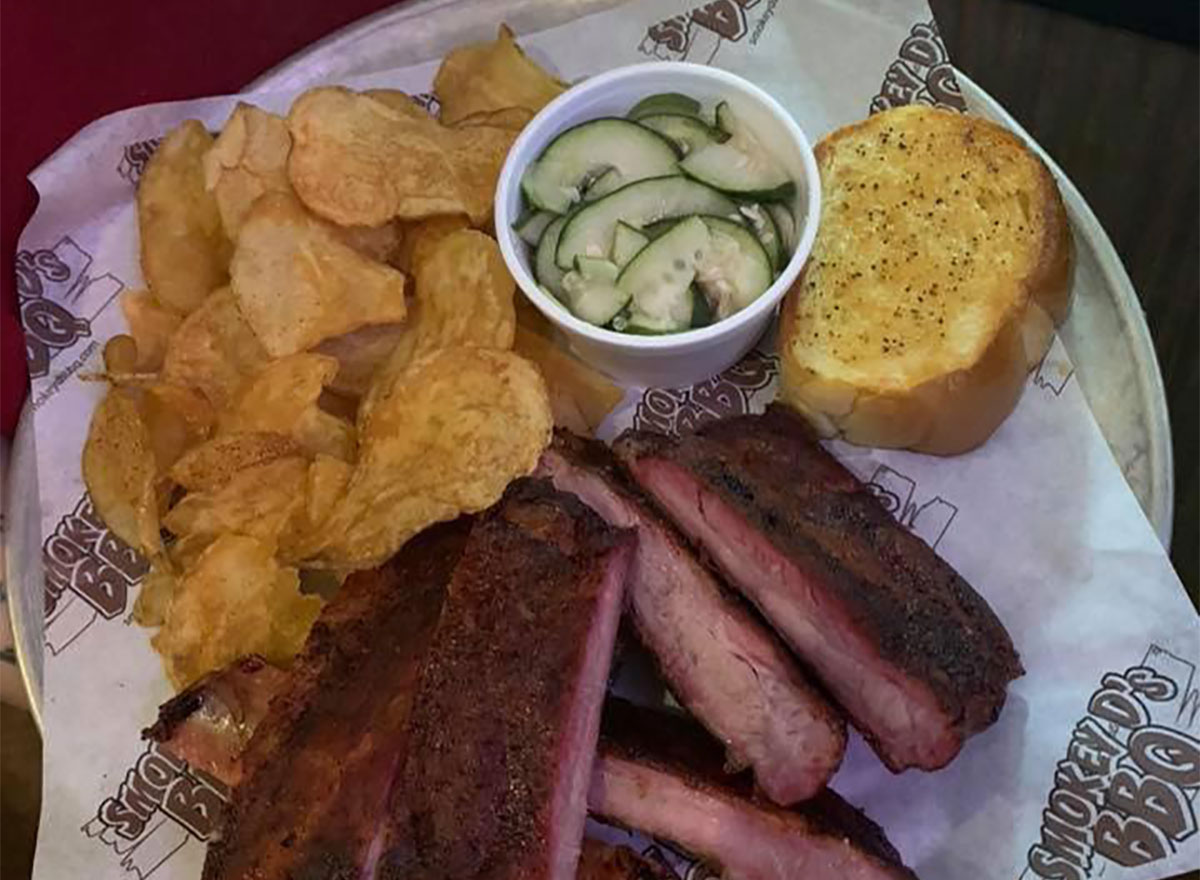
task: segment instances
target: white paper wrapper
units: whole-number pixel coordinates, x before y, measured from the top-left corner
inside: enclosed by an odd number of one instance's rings
[[[910,866],[925,880],[1044,878],[1159,878],[1200,866],[1194,799],[1200,787],[1200,680],[1200,626],[1161,547],[1125,483],[1084,401],[1065,350],[1058,344],[1033,376],[1016,412],[981,450],[951,460],[834,446],[833,451],[988,599],[1012,634],[1028,673],[1014,684],[999,722],[972,740],[946,771],[892,776],[856,738],[833,786],[883,826]],[[102,341],[125,328],[115,299],[122,289],[141,286],[132,191],[156,138],[187,117],[219,129],[236,100],[224,97],[140,108],[109,116],[86,128],[32,175],[42,202],[21,240],[18,272],[32,368],[46,573],[45,803],[36,871],[37,878],[195,878],[222,794],[138,737],[170,690],[144,632],[128,620],[143,566],[93,515],[83,487],[78,464],[90,414],[103,389],[79,377],[98,366]],[[928,9],[922,2],[723,0],[698,6],[651,0],[537,31],[562,15],[533,3],[516,18],[527,50],[570,80],[650,57],[716,64],[747,77],[775,94],[813,138],[895,102],[963,104]],[[634,425],[669,430],[760,408],[773,396],[775,359],[757,352],[725,375],[685,390],[632,390],[605,433]],[[428,92],[435,60],[350,81]],[[456,3],[453,27],[476,39],[495,24],[482,3],[475,16]],[[705,874],[672,849],[637,838],[631,841],[694,878]],[[419,41],[448,29],[414,27],[407,58],[429,58],[446,47]],[[255,94],[264,108],[283,112],[294,94]],[[593,826],[594,833],[625,841],[626,833]]]

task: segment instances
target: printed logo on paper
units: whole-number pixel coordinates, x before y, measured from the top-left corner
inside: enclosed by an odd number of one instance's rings
[[[1082,880],[1099,876],[1120,877],[1119,869],[1146,865],[1169,858],[1186,842],[1197,848],[1196,798],[1200,790],[1200,742],[1196,725],[1200,707],[1200,688],[1195,664],[1152,644],[1139,665],[1102,675],[1058,762],[1042,815],[1040,839],[1030,847],[1021,880]]]
[[[32,402],[36,410],[97,351],[98,343],[91,339],[91,322],[124,288],[124,284],[110,273],[92,274],[93,257],[66,235],[52,249],[20,250],[16,256],[17,292],[21,318],[25,331],[27,359],[31,378],[35,380],[49,375],[52,362],[62,352],[73,348],[83,339],[91,340],[73,361],[60,370],[51,386],[39,390]]]
[[[649,27],[638,49],[644,54],[658,60],[673,61],[687,60],[698,63],[711,64],[722,46],[727,43],[738,43],[746,39],[751,47],[757,45],[769,21],[773,18],[779,0],[717,0],[696,7],[689,11],[663,20]]]
[[[769,392],[778,373],[778,357],[754,350],[738,363],[717,376],[687,388],[675,389],[650,388],[645,391],[634,412],[632,426],[636,429],[675,435],[716,420],[762,411],[771,396]]]
[[[432,116],[437,117],[440,113],[441,105],[436,95],[431,92],[416,93],[410,96],[413,101],[424,109]]]
[[[135,186],[140,179],[150,158],[162,141],[161,137],[134,142],[123,147],[121,159],[118,164],[117,171],[118,175]]]
[[[887,69],[879,93],[871,100],[870,113],[916,103],[962,111],[967,109],[946,49],[935,21],[913,25],[909,35],[900,46],[897,59]]]
[[[116,792],[102,801],[94,817],[80,828],[86,836],[97,840],[115,853],[125,871],[143,879],[150,877],[173,856],[187,846],[204,846],[218,828],[229,793],[225,785],[207,774],[193,769],[158,744],[152,742],[125,775]]]
[[[98,620],[112,620],[124,615],[128,606],[130,592],[148,570],[145,559],[108,529],[96,511],[89,496],[85,494],[45,540],[42,548],[45,583],[45,646],[52,655],[59,655]]]
[[[1047,392],[1055,397],[1060,397],[1066,388],[1075,372],[1072,364],[1064,358],[1054,358],[1049,352],[1039,363],[1035,369],[1030,380],[1034,386]]]
[[[879,465],[865,487],[880,500],[887,511],[893,515],[901,525],[913,532],[935,550],[958,512],[958,506],[938,495],[922,498],[918,493],[918,485],[915,480],[887,465]]]

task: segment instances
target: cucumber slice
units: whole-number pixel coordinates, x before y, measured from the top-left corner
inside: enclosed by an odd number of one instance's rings
[[[625,183],[675,173],[676,155],[673,146],[666,138],[630,120],[617,118],[600,118],[580,124],[558,135],[525,171],[522,180],[522,190],[530,205],[562,215],[577,201],[588,184],[610,169],[616,169]]]
[[[772,216],[762,205],[757,204],[739,205],[739,212],[756,236],[769,256],[772,270],[777,273],[782,267],[785,261],[783,245],[779,231]]]
[[[700,218],[709,233],[708,245],[696,260],[695,281],[708,300],[717,319],[723,319],[746,307],[770,287],[774,279],[769,256],[756,236],[741,224],[722,217],[705,216]]]
[[[796,235],[796,222],[791,209],[785,203],[773,202],[764,206],[776,224],[785,253],[785,262],[789,259],[797,244]]]
[[[688,155],[680,164],[681,170],[690,177],[726,192],[757,200],[778,200],[790,196],[796,187],[784,168],[748,128],[741,124],[726,102],[717,107],[718,124],[731,135],[725,142],[705,146]]]
[[[607,260],[599,258],[579,257],[576,261],[576,268],[566,273],[563,280],[564,295],[573,313],[581,319],[598,326],[604,326],[626,307],[631,298],[629,293],[619,288],[616,283],[620,271],[617,265]]]
[[[613,261],[617,266],[622,268],[629,263],[636,254],[651,241],[648,237],[630,225],[619,221],[614,234],[613,255]]]
[[[686,156],[704,146],[723,142],[728,139],[728,135],[697,118],[678,114],[656,114],[638,118],[638,123],[655,131],[672,141],[682,156]]]
[[[520,238],[531,246],[536,247],[547,227],[556,219],[556,215],[546,211],[536,211],[522,216],[514,225],[513,228]]]
[[[649,179],[632,183],[597,201],[583,207],[568,218],[559,239],[556,260],[560,268],[571,269],[576,256],[609,256],[612,252],[616,225],[620,220],[639,228],[662,219],[697,214],[736,214],[737,206],[731,199],[710,187],[682,176],[672,176]]]
[[[661,114],[675,114],[688,116],[699,117],[701,110],[701,105],[697,100],[689,96],[678,93],[662,93],[649,96],[641,100],[631,108],[627,115],[629,119],[638,120],[646,116]]]
[[[620,172],[614,168],[610,168],[594,180],[583,193],[581,200],[586,203],[596,200],[615,191],[625,184]]]
[[[708,251],[711,234],[705,219],[690,217],[679,222],[669,231],[642,249],[621,272],[616,284],[631,295],[632,300],[627,330],[650,332],[674,332],[690,327],[694,309],[692,283],[697,274],[697,261]]]
[[[553,220],[546,228],[537,246],[534,261],[534,273],[537,281],[557,298],[563,298],[563,289],[562,284],[564,273],[555,262],[555,255],[561,232],[566,221],[563,216]]]
[[[666,317],[651,316],[634,308],[629,311],[622,328],[623,332],[639,335],[661,335],[684,331],[692,327],[689,321],[680,322],[674,316]],[[696,302],[704,300],[704,297],[696,293],[694,287],[689,286],[683,293],[680,303],[681,312],[689,310],[694,314]]]

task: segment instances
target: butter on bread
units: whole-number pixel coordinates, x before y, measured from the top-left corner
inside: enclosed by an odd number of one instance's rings
[[[805,414],[824,436],[840,436],[857,444],[953,455],[983,443],[1016,406],[1030,369],[1042,358],[1069,307],[1073,246],[1062,198],[1046,165],[1010,131],[978,117],[916,105],[884,111],[826,136],[815,148],[822,185],[822,222],[807,265],[785,300],[780,322],[781,399]]]

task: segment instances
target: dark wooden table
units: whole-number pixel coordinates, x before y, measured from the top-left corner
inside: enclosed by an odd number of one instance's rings
[[[1200,589],[1200,438],[1200,349],[1200,122],[1200,67],[1195,42],[1195,3],[1185,17],[1177,4],[1156,0],[1119,4],[1088,2],[1090,19],[1046,6],[1008,0],[929,0],[954,63],[997,99],[1041,144],[1080,189],[1114,243],[1140,297],[1156,348],[1166,387],[1171,418],[1176,477],[1173,562],[1194,603]],[[1134,30],[1096,20],[1125,21]]]

